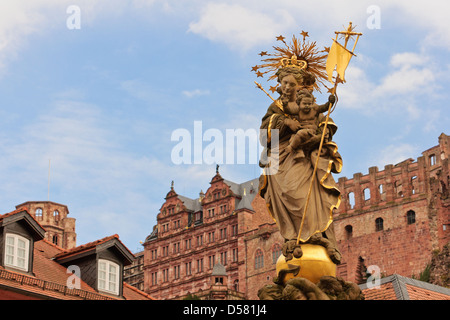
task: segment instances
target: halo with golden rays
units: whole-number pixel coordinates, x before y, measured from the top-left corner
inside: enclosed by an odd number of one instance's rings
[[[293,35],[291,44],[286,43],[285,39],[282,35],[276,37],[277,41],[281,41],[285,46],[273,46],[274,53],[267,53],[267,51],[263,51],[259,54],[261,57],[268,56],[268,58],[262,59],[263,64],[254,66],[252,69],[256,73],[258,77],[262,77],[266,74],[269,74],[268,81],[277,78],[276,71],[283,66],[283,62],[287,59],[294,59],[298,61],[305,61],[306,63],[305,71],[314,75],[316,81],[314,85],[314,89],[320,92],[320,85],[326,87],[324,83],[327,81],[326,66],[326,59],[328,55],[327,49],[321,50],[317,48],[316,42],[312,42],[306,41],[306,37],[310,37],[307,32],[302,31],[303,40],[299,40],[295,35]]]

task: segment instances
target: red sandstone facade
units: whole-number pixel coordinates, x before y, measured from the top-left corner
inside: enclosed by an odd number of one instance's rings
[[[75,218],[68,217],[69,211],[66,205],[61,204],[50,201],[29,201],[18,205],[17,204],[16,209],[22,208],[26,210],[46,229],[45,238],[52,243],[64,249],[73,249],[76,245]]]
[[[418,276],[431,260],[432,251],[441,249],[450,239],[449,157],[450,137],[441,133],[438,145],[423,152],[417,160],[409,159],[395,165],[387,165],[382,172],[375,167],[369,168],[369,175],[355,174],[352,179],[341,178],[338,182],[342,195],[342,203],[335,216],[335,229],[338,245],[344,257],[343,262],[338,268],[338,275],[351,281],[360,282],[362,269],[371,265],[377,266],[382,275],[400,274],[407,277]]]
[[[224,180],[217,171],[211,181],[211,185],[205,194],[201,193],[199,198],[194,200],[178,195],[172,187],[157,217],[157,223],[152,234],[148,236],[144,245],[144,290],[157,299],[176,299],[184,297],[190,293],[206,299],[205,292],[209,292],[216,281],[212,274],[214,266],[219,263],[225,267],[227,274],[227,299],[238,299],[249,298],[249,293],[255,290],[254,283],[270,281],[269,273],[274,273],[274,264],[267,253],[276,250],[276,259],[280,252],[282,240],[272,220],[268,215],[258,213],[266,206],[261,198],[256,198],[258,179],[240,185]],[[250,259],[253,255],[257,259]]]
[[[144,243],[144,291],[158,299],[181,299],[190,293],[205,299],[212,298],[207,292],[216,284],[212,272],[214,265],[221,262],[227,273],[227,293],[220,296],[225,299],[257,299],[257,292],[260,287],[271,282],[276,273],[275,266],[283,240],[267,210],[264,200],[257,194],[258,179],[239,184],[222,179],[218,171],[211,181],[211,185],[205,194],[201,193],[199,198],[194,200],[178,195],[172,187],[157,217],[157,224]],[[387,165],[382,172],[375,167],[370,168],[367,175],[355,174],[352,179],[342,178],[337,181],[342,194],[341,207],[336,211],[334,226],[339,248],[343,255],[342,264],[338,266],[338,276],[357,283],[362,282],[365,268],[374,264],[383,276],[398,274],[408,277],[420,274],[431,260],[432,251],[440,248],[450,241],[449,155],[450,149],[450,137],[441,133],[438,145],[423,152],[415,162],[411,158],[396,165]]]

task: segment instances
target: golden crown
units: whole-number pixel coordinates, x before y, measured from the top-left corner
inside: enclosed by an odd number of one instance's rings
[[[298,59],[296,55],[294,55],[290,58],[282,58],[280,62],[282,67],[286,67],[291,66],[296,67],[300,69],[305,69],[309,66],[308,65],[307,61],[303,60],[298,60]]]

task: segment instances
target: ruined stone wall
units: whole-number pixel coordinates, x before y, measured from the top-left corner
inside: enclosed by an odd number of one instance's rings
[[[442,134],[439,138],[439,145],[424,151],[417,161],[409,159],[395,165],[388,165],[380,172],[377,167],[370,167],[367,176],[357,172],[352,179],[340,178],[338,183],[342,196],[342,203],[335,216],[335,229],[339,247],[343,255],[343,264],[338,267],[338,274],[351,281],[360,281],[363,268],[373,265],[378,267],[381,274],[388,275],[395,273],[410,277],[423,271],[432,258],[432,251],[443,247],[450,240],[448,187],[449,183],[448,146],[449,136]]]

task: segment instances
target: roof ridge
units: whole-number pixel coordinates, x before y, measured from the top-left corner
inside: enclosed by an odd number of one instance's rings
[[[399,276],[403,278],[404,283],[409,285],[428,290],[436,292],[445,294],[450,295],[450,289],[448,288],[437,285],[427,282],[416,279]]]
[[[398,300],[410,300],[409,294],[407,289],[405,285],[405,277],[402,276],[397,274],[393,274],[392,277],[392,284],[396,295]]]
[[[119,236],[116,234],[109,236],[78,246],[71,249],[66,250],[56,255],[55,254],[55,258],[59,258],[67,254],[71,254],[79,252],[92,247],[96,247],[98,245],[106,242],[115,238],[120,241]]]
[[[5,218],[9,217],[22,212],[26,212],[27,213],[29,217],[31,217],[34,222],[46,232],[47,231],[39,221],[30,213],[26,207],[19,207],[17,209],[7,213],[0,215],[0,221],[4,219]]]
[[[24,211],[28,213],[29,214],[30,214],[28,210],[26,208],[22,207],[19,208],[13,211],[5,213],[0,215],[0,220],[2,219],[13,215]]]

